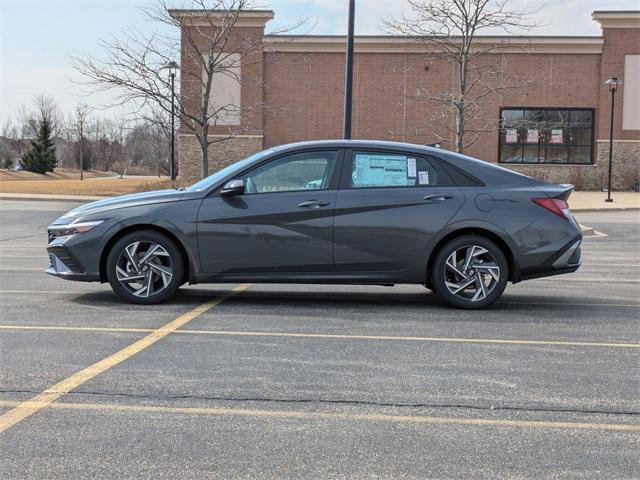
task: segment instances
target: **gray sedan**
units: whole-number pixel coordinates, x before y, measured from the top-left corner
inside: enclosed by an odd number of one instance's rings
[[[392,285],[398,283],[424,284],[457,308],[481,308],[489,305],[501,296],[507,283],[575,271],[581,264],[581,232],[566,203],[573,186],[546,183],[473,158],[419,145],[369,141],[314,141],[287,145],[265,150],[229,166],[183,190],[158,191],[117,197],[87,204],[65,214],[48,227],[50,266],[46,272],[70,280],[109,282],[116,293],[129,302],[149,304],[158,303],[173,295],[182,284],[246,282],[359,284]]]

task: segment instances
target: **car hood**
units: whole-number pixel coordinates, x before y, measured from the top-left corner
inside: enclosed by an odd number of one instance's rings
[[[185,195],[184,191],[172,189],[166,190],[151,191],[113,197],[85,204],[70,211],[54,222],[54,224],[61,224],[70,223],[79,218],[115,209],[140,205],[167,202],[180,200]]]

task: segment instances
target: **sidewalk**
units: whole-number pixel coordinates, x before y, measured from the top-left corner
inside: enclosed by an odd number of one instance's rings
[[[628,210],[640,210],[640,193],[634,192],[613,192],[612,197],[614,201],[610,203],[604,201],[607,197],[606,192],[579,191],[573,192],[569,199],[570,208],[574,212],[605,211]],[[110,197],[94,196],[87,196],[40,194],[4,193],[0,193],[0,200],[30,200],[53,201],[84,202],[88,202],[102,199]]]
[[[604,201],[607,197],[607,192],[578,191],[572,193],[568,201],[572,212],[604,211],[627,210],[640,210],[640,193],[636,192],[612,192],[612,196],[613,202],[609,203]]]

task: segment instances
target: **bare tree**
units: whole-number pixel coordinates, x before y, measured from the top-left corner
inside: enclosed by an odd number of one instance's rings
[[[79,158],[80,176],[80,180],[83,180],[85,144],[85,131],[90,113],[90,109],[87,104],[81,103],[75,108],[75,132],[76,130],[79,146]]]
[[[129,165],[128,156],[125,146],[125,142],[128,120],[123,117],[119,117],[109,125],[109,136],[116,152],[120,169],[120,178],[123,178],[127,171],[128,163]]]
[[[529,30],[538,25],[530,20],[533,11],[514,10],[509,8],[510,0],[408,0],[411,13],[385,22],[387,29],[394,33],[412,37],[418,42],[423,42],[434,52],[429,55],[450,62],[454,65],[456,72],[455,86],[449,91],[430,92],[426,87],[417,93],[441,106],[443,116],[456,118],[453,130],[455,151],[461,153],[479,139],[481,134],[497,129],[496,119],[487,119],[481,104],[486,99],[505,89],[521,86],[526,80],[511,78],[499,67],[483,61],[490,55],[514,46],[506,39],[494,38],[481,41],[481,34],[487,30],[511,33],[515,30]]]
[[[182,34],[182,51],[177,36],[165,36],[157,35],[146,37],[137,32],[128,33],[123,39],[113,39],[101,42],[107,61],[86,55],[74,59],[74,67],[87,79],[86,84],[94,90],[119,89],[118,104],[137,105],[141,111],[152,106],[171,114],[171,88],[169,74],[163,67],[182,55],[183,63],[189,67],[182,75],[182,85],[189,84],[194,88],[180,92],[176,99],[176,111],[181,123],[181,131],[195,136],[200,146],[202,155],[202,176],[209,175],[209,146],[214,143],[222,142],[247,131],[251,127],[225,126],[225,132],[219,136],[209,136],[209,127],[227,123],[223,120],[230,115],[248,116],[253,111],[261,109],[262,105],[238,105],[233,102],[220,105],[211,102],[215,78],[222,74],[240,83],[239,65],[246,67],[252,58],[259,59],[259,55],[256,51],[258,39],[242,35],[234,35],[234,28],[244,10],[252,6],[251,0],[191,0],[185,3],[188,9],[174,9],[169,0],[158,0],[156,8],[147,11],[148,16],[153,20],[175,28],[175,32]],[[256,85],[262,78],[256,78]]]

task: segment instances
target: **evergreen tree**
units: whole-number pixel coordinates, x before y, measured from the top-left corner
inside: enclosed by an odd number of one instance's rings
[[[31,142],[31,146],[27,152],[22,156],[21,162],[26,170],[38,173],[45,173],[53,170],[57,165],[57,161],[54,141],[51,137],[52,133],[51,125],[49,120],[45,118],[41,121],[38,132],[37,138]]]

